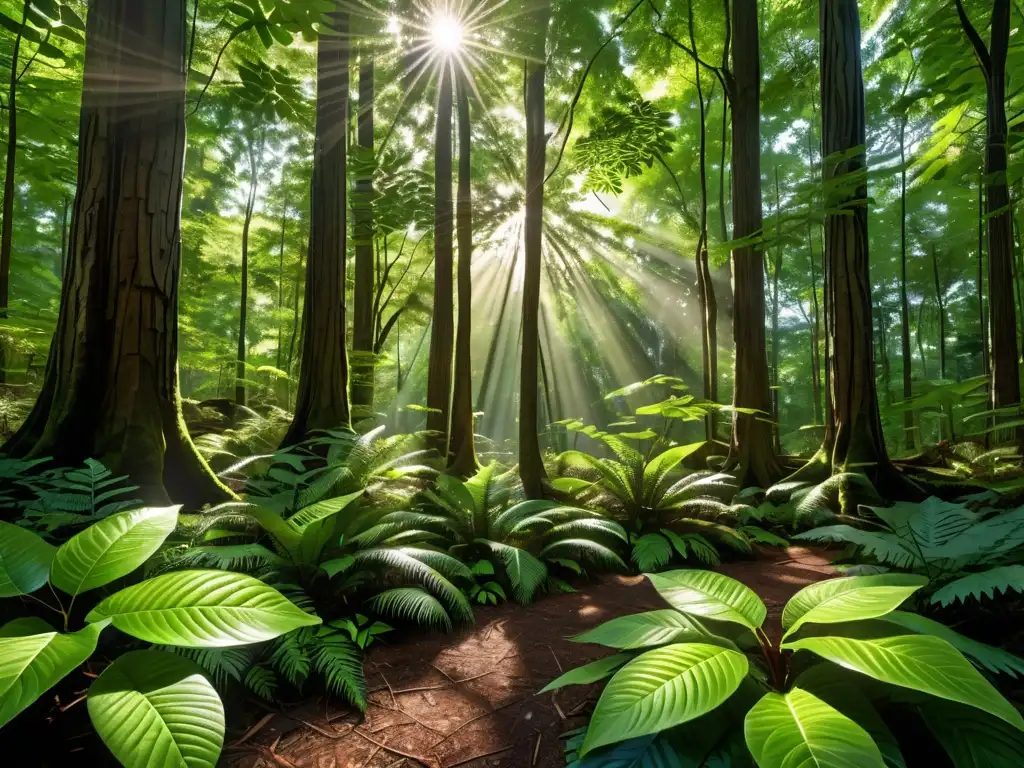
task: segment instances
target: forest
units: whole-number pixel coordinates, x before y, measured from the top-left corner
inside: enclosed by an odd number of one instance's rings
[[[1020,0],[0,0],[0,726],[0,749],[11,765],[165,768],[1020,768],[1024,760],[1024,11]]]

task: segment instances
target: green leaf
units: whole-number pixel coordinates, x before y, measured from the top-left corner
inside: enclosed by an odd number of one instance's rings
[[[951,645],[941,638],[924,635],[901,635],[864,640],[838,637],[811,637],[782,644],[784,649],[810,651],[835,663],[886,683],[907,688],[975,707],[1004,720],[1015,727],[1024,730],[1024,717]]]
[[[0,521],[0,597],[12,597],[34,592],[46,583],[52,562],[56,552],[56,548],[31,531],[13,524]]]
[[[936,699],[927,702],[918,709],[927,726],[950,757],[954,768],[1019,768],[1024,750],[1024,734],[997,718],[991,717],[973,708]]]
[[[561,675],[539,691],[538,694],[554,690],[571,685],[583,685],[592,683],[606,678],[632,658],[632,654],[614,654],[568,671]]]
[[[697,643],[672,644],[644,653],[619,670],[605,688],[598,702],[584,743],[580,750],[581,757],[596,747],[658,732],[693,719],[718,707],[738,688],[748,671],[748,660],[743,654],[714,645]]]
[[[684,613],[741,624],[751,629],[759,628],[764,622],[767,610],[764,604],[752,590],[734,579],[715,572],[695,570],[680,570],[659,574],[647,574],[648,579],[659,593],[671,606]]]
[[[324,570],[328,576],[332,578],[339,573],[342,573],[350,567],[354,561],[354,557],[350,555],[345,556],[327,561],[320,564],[320,568]]]
[[[101,738],[120,763],[127,768],[215,768],[223,744],[225,728],[223,705],[216,691],[196,663],[177,655],[156,651],[136,651],[122,655],[99,676],[90,688],[87,702],[90,719]]]
[[[517,601],[523,604],[529,603],[537,589],[543,584],[547,577],[547,568],[543,563],[524,549],[497,542],[477,538],[477,543],[487,546],[492,552],[500,557],[503,563]]]
[[[804,768],[886,768],[881,753],[872,738],[860,725],[809,692],[794,688],[786,694],[768,693],[747,713],[744,725],[746,742],[758,765],[764,768],[790,766]]]
[[[800,590],[786,605],[782,618],[783,626],[787,631],[783,639],[794,633],[805,623],[820,623],[829,624],[875,618],[893,611],[915,592],[926,585],[929,581],[926,577],[908,574],[885,574],[881,575],[830,579],[810,585]]]
[[[269,640],[299,627],[321,624],[320,618],[304,612],[272,587],[248,575],[212,570],[190,570],[164,574],[127,588],[105,599],[88,614],[86,620],[92,623],[109,617],[114,626],[135,637],[153,643],[194,647],[220,647]]]
[[[998,595],[1012,591],[1024,593],[1024,565],[1017,564],[997,567],[978,573],[973,573],[951,581],[935,592],[930,598],[931,603],[947,606],[959,601],[966,603],[969,597],[978,600],[983,596],[993,599]]]
[[[75,535],[57,550],[50,576],[51,584],[73,596],[109,583],[134,571],[156,552],[177,524],[179,506],[160,508],[144,508],[118,513],[95,524]]]
[[[4,725],[81,664],[95,651],[99,634],[107,623],[92,624],[72,634],[61,634],[52,630],[40,619],[16,619],[0,629],[0,726]]]
[[[1019,675],[1024,677],[1024,660],[1019,657],[1000,648],[973,640],[938,622],[916,614],[902,611],[894,611],[884,616],[882,620],[921,634],[933,635],[946,641],[970,659],[978,666],[992,673],[1008,675],[1015,678]]]
[[[695,619],[670,609],[664,609],[618,617],[576,636],[571,639],[575,642],[594,643],[617,649],[634,649],[677,642],[684,637],[689,639],[701,636],[709,636],[710,632]]]
[[[635,540],[632,552],[632,559],[641,571],[652,571],[668,563],[672,556],[672,548],[669,542],[663,535],[656,533],[648,533]]]

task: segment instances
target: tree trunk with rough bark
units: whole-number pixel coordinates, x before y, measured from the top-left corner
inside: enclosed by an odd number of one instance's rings
[[[539,44],[534,46],[539,61],[527,61],[525,92],[526,140],[526,193],[524,223],[524,265],[522,311],[522,345],[520,375],[519,450],[519,469],[527,499],[543,498],[546,474],[541,454],[538,429],[540,376],[539,367],[539,323],[542,259],[545,158],[547,141],[545,125],[545,83],[546,33],[551,10],[550,0],[544,0],[534,13]]]
[[[185,140],[185,0],[161,0],[143,5],[132,0],[92,0],[89,12],[79,139],[78,182],[72,214],[68,259],[59,315],[42,389],[31,415],[3,450],[15,457],[51,456],[58,465],[77,465],[91,457],[103,462],[113,473],[129,475],[147,504],[165,504],[172,500],[194,508],[231,497],[193,447],[182,419],[177,367],[177,312],[180,265],[180,218]]]
[[[254,136],[249,143],[250,185],[244,215],[241,250],[241,286],[239,328],[237,346],[235,389],[235,404],[242,406],[246,405],[246,377],[248,299],[249,243],[251,226],[258,188],[259,159],[262,155],[262,139],[258,140]]]
[[[431,434],[428,443],[440,455],[442,462],[447,462],[451,412],[454,329],[453,324],[453,307],[454,301],[453,278],[452,121],[454,63],[446,59],[441,64],[435,128],[435,158],[434,177],[435,191],[433,315],[428,356],[427,413],[426,425]]]
[[[316,121],[311,199],[310,240],[306,266],[305,298],[303,308],[301,359],[295,416],[283,441],[284,446],[302,441],[315,429],[350,428],[348,389],[349,372],[346,347],[345,278],[347,208],[346,191],[349,70],[349,20],[340,0],[336,0],[335,9],[328,15],[329,23],[322,26],[318,40]]]
[[[474,436],[473,391],[471,352],[472,320],[472,259],[473,243],[471,171],[471,121],[468,78],[460,71],[457,90],[458,139],[459,158],[456,220],[458,251],[458,315],[455,356],[454,387],[448,469],[455,475],[467,477],[475,473],[478,467]]]
[[[911,399],[913,395],[912,378],[912,355],[910,345],[909,303],[907,285],[907,247],[906,224],[906,155],[905,134],[907,122],[905,117],[901,120],[899,133],[901,170],[900,185],[900,297],[902,372],[903,396],[904,401]],[[906,446],[909,451],[913,451],[915,447],[914,424],[914,413],[910,410],[906,410],[903,417]]]
[[[993,0],[992,6],[990,43],[987,47],[968,17],[960,0],[956,0],[956,7],[962,28],[972,47],[986,82],[986,97],[985,210],[988,221],[988,284],[991,343],[990,405],[994,409],[1006,408],[1020,403],[1020,387],[1017,332],[1014,302],[1012,221],[1006,173],[1007,163],[1006,67],[1010,27],[1010,0]],[[1018,429],[1018,438],[1024,437],[1024,429]]]
[[[757,409],[759,414],[734,412],[730,456],[725,469],[736,474],[741,487],[751,485],[768,488],[783,474],[774,447],[772,424],[766,416],[773,412],[766,351],[765,324],[765,287],[761,249],[747,245],[733,250],[732,265],[734,288],[733,336],[735,349],[734,408]],[[732,111],[733,237],[737,240],[756,237],[763,227],[760,179],[760,74],[757,5],[752,2],[736,3],[733,21],[733,58]]]
[[[355,262],[353,300],[353,347],[351,398],[354,415],[358,418],[370,418],[373,413],[375,385],[374,324],[374,233],[372,199],[373,193],[372,176],[369,171],[374,151],[374,61],[371,55],[364,51],[360,58],[359,81],[359,110],[357,118],[357,134],[360,174],[356,180],[353,206]]]

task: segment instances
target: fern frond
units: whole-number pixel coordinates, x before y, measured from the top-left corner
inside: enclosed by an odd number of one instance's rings
[[[668,563],[672,557],[672,547],[667,538],[660,534],[652,533],[639,537],[634,543],[631,556],[633,561],[641,572],[652,572],[657,570]]]
[[[232,681],[241,682],[252,661],[253,652],[251,647],[197,648],[155,645],[153,649],[172,653],[189,659],[204,669],[216,687],[223,693]]]
[[[366,685],[362,662],[362,650],[348,638],[340,633],[317,637],[313,650],[313,662],[318,673],[323,676],[328,691],[344,698],[363,712],[366,708]]]
[[[247,688],[259,697],[269,702],[276,701],[277,683],[277,678],[271,670],[263,666],[252,666],[245,676],[244,683]]]
[[[388,590],[371,598],[367,605],[374,612],[386,618],[410,621],[421,627],[433,628],[448,632],[452,627],[448,614],[444,607],[434,596],[419,588],[403,587]]]
[[[275,640],[270,660],[271,665],[290,683],[296,688],[300,689],[310,674],[312,662],[306,647],[310,634],[303,629],[298,629],[281,636]]]
[[[530,602],[538,588],[543,585],[547,577],[547,568],[545,564],[524,549],[498,542],[478,539],[477,543],[487,546],[492,552],[500,557],[505,567],[506,574],[512,587],[516,600],[523,604]]]
[[[538,553],[538,557],[554,560],[569,557],[586,561],[602,569],[617,571],[623,571],[628,570],[626,564],[616,552],[609,547],[593,540],[582,538],[569,538],[556,541],[550,544]]]
[[[438,571],[403,550],[379,547],[360,551],[354,554],[353,569],[379,567],[393,570],[405,578],[418,583],[432,592],[444,603],[450,615],[462,622],[471,623],[473,619],[472,610],[463,593]]]
[[[998,595],[1012,591],[1024,593],[1024,565],[1007,565],[972,574],[953,580],[935,592],[930,599],[931,603],[947,606],[957,602],[967,603],[969,599],[980,600],[983,596],[993,600]]]

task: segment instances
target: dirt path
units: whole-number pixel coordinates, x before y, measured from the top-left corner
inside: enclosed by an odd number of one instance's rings
[[[362,723],[331,701],[312,701],[283,715],[277,713],[246,741],[247,752],[227,750],[237,768],[406,768],[423,765],[433,768],[480,768],[502,766],[513,768],[563,768],[561,734],[584,724],[600,686],[572,687],[539,697],[534,694],[562,671],[607,654],[602,647],[572,643],[566,638],[617,616],[665,606],[643,577],[611,577],[574,593],[547,597],[528,607],[511,604],[478,610],[476,625],[455,635],[411,636],[399,644],[372,646],[366,662],[370,704]],[[777,624],[785,601],[800,588],[833,574],[824,556],[805,549],[767,550],[763,559],[727,564],[718,569],[754,588],[769,607],[769,622]]]

